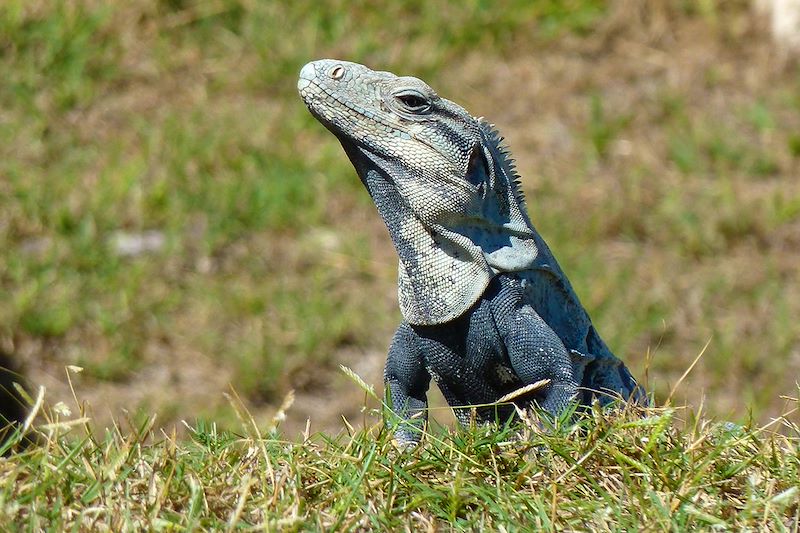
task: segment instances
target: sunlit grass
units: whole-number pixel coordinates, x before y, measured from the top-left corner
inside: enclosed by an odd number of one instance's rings
[[[101,434],[90,433],[82,408],[60,404],[47,411],[38,406],[41,423],[32,424],[29,435],[38,441],[0,461],[0,515],[6,527],[59,530],[79,529],[142,530],[183,529],[228,530],[247,528],[344,530],[357,529],[383,530],[435,528],[510,530],[520,527],[545,531],[649,528],[675,530],[722,528],[777,530],[796,527],[800,490],[799,429],[783,417],[763,428],[709,422],[684,410],[670,407],[639,412],[589,413],[574,424],[563,423],[548,433],[514,425],[448,429],[433,425],[420,447],[403,451],[396,449],[387,428],[370,411],[368,427],[333,436],[307,435],[301,443],[282,440],[278,428],[292,402],[289,395],[268,424],[258,427],[234,393],[229,399],[241,417],[238,431],[222,431],[212,422],[185,423],[188,439],[154,429],[155,417],[121,420]],[[3,447],[7,454],[16,447],[13,438]]]

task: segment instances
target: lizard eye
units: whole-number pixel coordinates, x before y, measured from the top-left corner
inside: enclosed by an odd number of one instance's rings
[[[330,72],[329,74],[332,79],[337,80],[341,79],[344,76],[345,72],[345,68],[340,65],[336,65],[338,66],[333,67]]]
[[[415,91],[406,91],[395,94],[394,97],[399,101],[400,101],[407,110],[416,113],[423,113],[430,110],[431,105],[429,100],[425,96]]]

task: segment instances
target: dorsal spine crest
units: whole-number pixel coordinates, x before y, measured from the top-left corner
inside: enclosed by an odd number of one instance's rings
[[[499,132],[495,125],[486,121],[482,116],[477,118],[481,130],[491,151],[497,155],[495,164],[502,174],[506,176],[515,198],[520,204],[521,209],[525,204],[525,199],[521,184],[521,178],[516,169],[515,160],[511,157],[508,145],[504,143],[504,138]]]

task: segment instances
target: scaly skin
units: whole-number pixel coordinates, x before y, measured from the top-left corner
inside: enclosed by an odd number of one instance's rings
[[[534,404],[556,417],[572,402],[606,404],[617,398],[645,403],[646,397],[625,366],[603,342],[551,252],[529,219],[513,165],[494,128],[442,97],[420,79],[373,71],[363,65],[337,60],[318,60],[302,67],[297,89],[311,113],[338,138],[386,224],[399,256],[399,302],[404,319],[393,338],[384,374],[392,406],[403,422],[395,433],[400,442],[417,443],[425,424],[427,405],[426,394],[432,376],[452,407],[486,405],[523,386],[546,380],[546,385],[513,401],[522,406]],[[479,420],[505,419],[514,412],[510,406],[476,408]],[[457,419],[466,423],[470,412],[456,408]]]

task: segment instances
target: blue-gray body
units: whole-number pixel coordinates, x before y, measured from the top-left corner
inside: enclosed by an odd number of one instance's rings
[[[397,438],[403,442],[418,442],[426,417],[426,394],[432,377],[461,422],[468,421],[472,405],[479,420],[505,419],[514,413],[513,405],[489,405],[527,385],[539,383],[539,387],[513,400],[519,406],[536,405],[556,417],[572,402],[605,404],[617,399],[646,402],[645,395],[622,362],[605,345],[546,244],[530,222],[512,163],[493,128],[453,103],[440,97],[421,80],[371,70],[359,64],[324,59],[304,66],[297,87],[313,115],[337,136],[384,220],[399,256],[399,300],[404,318],[391,343],[384,376],[393,408],[406,423],[397,428]]]

